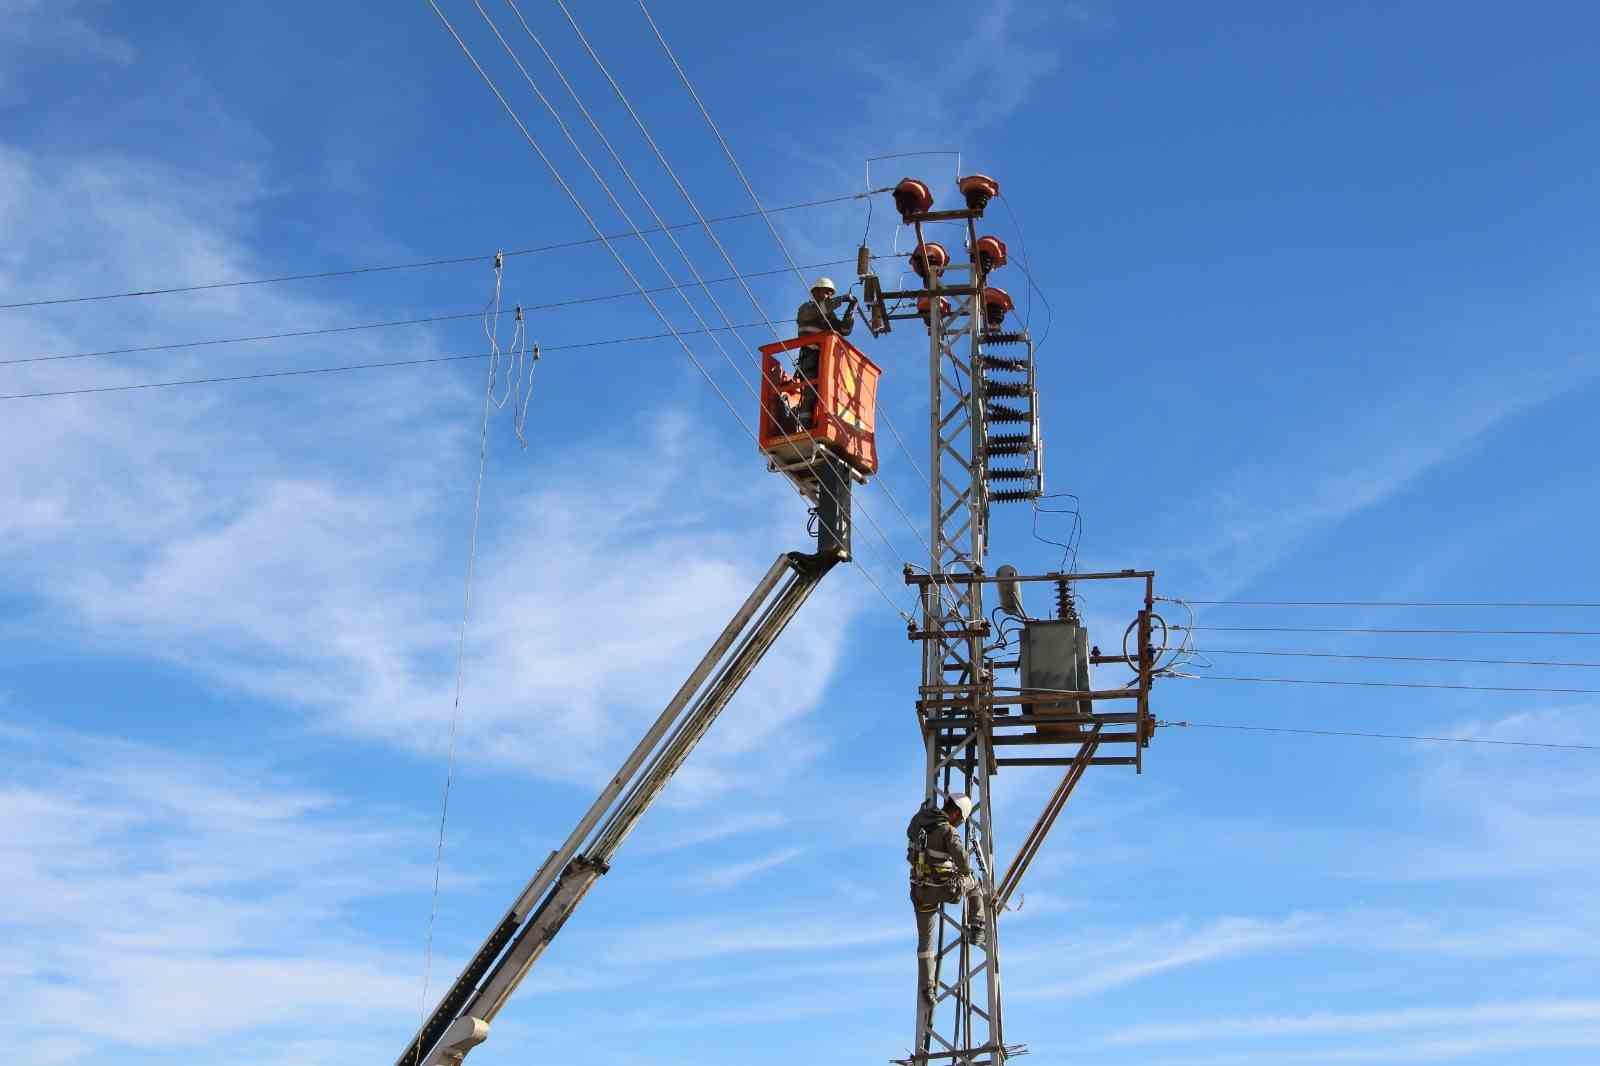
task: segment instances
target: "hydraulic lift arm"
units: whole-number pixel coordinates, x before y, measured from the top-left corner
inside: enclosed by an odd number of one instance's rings
[[[560,848],[551,853],[462,972],[397,1061],[395,1066],[457,1066],[471,1049],[486,1039],[491,1022],[598,878],[607,871],[612,856],[824,576],[842,558],[848,557],[848,539],[837,549],[822,537],[821,552],[781,554]]]

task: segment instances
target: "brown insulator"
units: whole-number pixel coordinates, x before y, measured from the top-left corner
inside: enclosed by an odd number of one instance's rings
[[[918,297],[917,306],[918,313],[925,323],[929,321],[930,300],[928,296]],[[941,318],[948,317],[952,309],[948,298],[940,297],[940,312]]]
[[[1002,345],[1024,343],[1027,339],[1026,332],[1018,331],[1014,332],[987,330],[980,335],[980,342],[986,345]]]
[[[989,423],[1029,423],[1033,421],[1033,417],[1030,411],[1014,408],[999,404],[990,404],[985,411],[985,421]]]
[[[1014,309],[1014,302],[1005,290],[994,287],[984,289],[983,299],[986,322],[991,327],[999,327],[1003,322],[1006,314]]]
[[[1007,248],[1004,242],[994,235],[986,235],[978,239],[976,249],[981,268],[985,273],[1004,266],[1008,263]]]
[[[943,245],[937,242],[924,242],[909,255],[909,266],[925,282],[929,280],[930,271],[934,277],[942,276],[949,262],[949,254]]]
[[[1037,477],[1037,471],[1031,468],[1018,468],[1014,469],[1000,468],[987,470],[986,475],[987,480],[995,482],[1012,481],[1031,481]]]
[[[1080,622],[1076,606],[1069,582],[1065,579],[1059,579],[1055,582],[1056,588],[1057,610],[1058,618],[1074,623]]]
[[[991,456],[1008,455],[1020,455],[1032,452],[1033,440],[1030,434],[994,434],[985,439],[985,451]]]
[[[866,277],[872,273],[871,266],[871,258],[870,248],[864,244],[858,249],[857,266],[857,273],[858,277]]]
[[[893,200],[904,221],[909,223],[912,216],[930,211],[933,204],[933,196],[928,186],[919,180],[907,177],[901,180],[893,191]]]
[[[1000,191],[998,182],[986,175],[975,174],[958,179],[958,186],[970,211],[982,212],[992,198],[998,196]]]

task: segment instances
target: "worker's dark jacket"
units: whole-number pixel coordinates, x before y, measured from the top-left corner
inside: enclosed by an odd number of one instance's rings
[[[945,814],[937,807],[923,806],[912,819],[907,830],[912,902],[920,910],[929,910],[945,903],[952,903],[962,898],[961,879],[970,876],[971,871],[960,836]]]
[[[808,300],[798,308],[796,319],[798,334],[825,332],[835,332],[848,337],[853,328],[854,318],[850,314],[842,318],[835,313],[836,308],[845,301],[843,297],[833,297],[820,301]]]

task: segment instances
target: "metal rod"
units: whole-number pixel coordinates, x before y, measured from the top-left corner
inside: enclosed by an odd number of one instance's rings
[[[1154,577],[1154,571],[1128,569],[1114,572],[1054,572],[1036,575],[1020,575],[1003,579],[1007,581],[1029,582],[1066,580],[1072,581],[1136,579],[1140,578],[1149,579]],[[911,585],[921,585],[936,581],[942,584],[955,584],[968,583],[991,584],[999,583],[1002,579],[992,575],[956,573],[941,574],[937,578],[907,570],[904,574],[904,581]]]
[[[1070,766],[1074,760],[1070,758],[1003,758],[996,761],[999,766]],[[1090,760],[1090,766],[1134,766],[1137,761],[1135,757],[1096,757]]]

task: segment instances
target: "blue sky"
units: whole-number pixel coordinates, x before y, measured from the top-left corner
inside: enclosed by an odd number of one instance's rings
[[[1009,3],[885,10],[829,2],[799,7],[659,5],[655,13],[768,205],[859,192],[867,156],[948,147],[1004,184],[990,227],[1028,255],[1043,296],[1033,299],[1051,487],[1083,498],[1085,568],[1154,567],[1162,594],[1196,599],[1593,600],[1594,441],[1598,16],[1578,4]],[[0,402],[0,707],[3,1026],[24,1058],[39,1063],[390,1061],[417,1021],[485,372],[482,360],[279,380]],[[1165,729],[1140,775],[1100,769],[1075,796],[1005,926],[1007,1030],[1041,1061],[1093,1064],[1591,1063],[1600,1042],[1594,753]],[[426,6],[105,4],[0,1],[0,303],[490,253],[585,238],[588,231]],[[578,1064],[887,1060],[910,1042],[913,956],[899,833],[921,790],[900,562],[924,560],[925,484],[889,440],[879,483],[860,494],[859,568],[830,576],[501,1018],[473,1063],[519,1062],[552,1048]],[[431,984],[436,993],[567,827],[776,552],[801,545],[805,514],[676,345],[654,341],[548,354],[539,367],[523,451],[502,411],[492,429]],[[10,359],[472,312],[490,298],[492,270],[478,263],[0,312],[0,350]],[[1311,687],[1171,679],[1157,689],[1167,719],[1593,744],[1597,702],[1582,694]],[[468,319],[309,338],[0,366],[4,395],[480,352],[481,323]],[[630,3],[595,0],[577,15],[706,212],[743,212],[749,201]],[[1212,648],[1595,662],[1595,638],[1203,632]],[[1588,669],[1214,656],[1211,674],[1597,689]],[[1594,630],[1600,611],[1201,608],[1200,625]],[[689,214],[553,7],[521,4],[663,215]],[[803,266],[907,247],[886,204],[855,200],[776,217],[785,244]],[[466,0],[443,5],[606,230],[625,229]],[[604,250],[586,246],[507,259],[506,302],[546,303],[630,288]],[[868,347],[885,371],[881,405],[923,463],[924,343],[904,328]],[[661,331],[643,300],[623,299],[531,314],[530,336],[550,347]],[[1000,853],[1009,855],[1053,781],[1019,771],[999,779]],[[1057,564],[1022,508],[998,515],[992,557],[1027,568]],[[754,331],[695,352],[743,415]],[[718,229],[742,271],[787,268],[772,235],[751,219]],[[873,168],[875,184],[918,173],[949,197],[954,160],[931,156]],[[751,282],[768,316],[789,316],[801,282],[782,271]],[[1101,643],[1113,643],[1131,608],[1098,590],[1084,604]],[[726,273],[708,241],[684,230],[682,243],[707,275]],[[717,286],[734,321],[760,320],[735,286]],[[527,37],[512,37],[530,70],[561,98]],[[632,244],[627,261],[650,284],[661,272]]]

